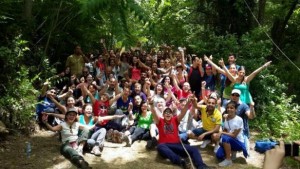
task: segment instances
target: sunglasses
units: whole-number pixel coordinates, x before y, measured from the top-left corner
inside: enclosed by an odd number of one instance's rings
[[[239,97],[241,95],[235,94],[230,95],[232,96]]]
[[[164,112],[162,113],[164,114],[174,114],[170,111],[166,111]]]

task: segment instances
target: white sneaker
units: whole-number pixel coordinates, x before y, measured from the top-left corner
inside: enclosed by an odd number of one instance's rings
[[[215,145],[214,150],[215,155],[220,147],[220,145],[216,144],[218,145]]]
[[[237,151],[232,151],[231,154],[231,159],[234,160],[236,159]]]
[[[224,160],[218,164],[220,167],[223,167],[232,165],[232,160],[228,160],[226,159]]]
[[[211,143],[211,140],[204,140],[200,147],[203,148],[205,148],[207,145]]]
[[[101,154],[101,152],[99,146],[94,146],[91,152],[93,154],[96,156],[100,156]]]

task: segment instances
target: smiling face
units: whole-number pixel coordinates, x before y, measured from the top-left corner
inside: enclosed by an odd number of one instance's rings
[[[134,97],[134,104],[136,105],[140,105],[142,101],[142,100],[141,96],[137,95]]]
[[[67,113],[66,117],[66,121],[70,122],[74,122],[76,120],[77,116],[78,115],[74,112],[71,112]]]
[[[75,103],[75,99],[73,97],[69,97],[67,100],[67,106],[70,107],[74,107]]]
[[[157,84],[155,92],[157,93],[155,94],[161,94],[163,90],[163,88],[162,84]]]
[[[92,105],[86,105],[85,109],[84,110],[84,115],[88,117],[91,117],[93,112],[93,110]]]
[[[236,65],[235,64],[231,64],[229,67],[229,71],[232,75],[236,75],[237,70],[236,69]]]
[[[142,112],[147,112],[147,110],[148,106],[146,102],[144,102],[143,104],[142,102],[141,108]]]
[[[245,69],[242,65],[238,70],[238,74],[239,78],[244,78],[245,76]]]
[[[215,108],[216,104],[216,100],[213,98],[209,98],[207,102],[207,108],[206,106],[207,112],[213,112]]]
[[[226,111],[228,114],[228,118],[233,118],[236,114],[236,103],[234,102],[229,102],[226,107]]]
[[[173,115],[173,113],[171,109],[170,108],[166,108],[163,112],[163,116],[165,121],[170,121],[172,119]]]

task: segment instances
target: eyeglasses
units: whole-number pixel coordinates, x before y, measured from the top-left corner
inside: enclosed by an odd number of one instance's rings
[[[239,97],[241,95],[237,94],[231,94],[231,96]]]

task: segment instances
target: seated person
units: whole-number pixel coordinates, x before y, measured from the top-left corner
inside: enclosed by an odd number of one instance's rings
[[[235,157],[235,155],[231,152],[234,151],[243,151],[245,157],[249,156],[248,155],[244,142],[243,127],[243,122],[242,118],[237,115],[236,114],[237,108],[238,106],[236,102],[232,101],[227,104],[226,110],[227,114],[225,118],[223,131],[217,136],[222,139],[221,140],[221,146],[217,151],[216,155],[218,159],[222,159],[223,161],[218,165],[222,167],[223,167],[232,165],[232,161]]]
[[[158,128],[159,134],[159,144],[157,148],[158,153],[164,157],[168,158],[174,164],[176,164],[186,168],[186,162],[181,157],[187,157],[186,150],[192,159],[193,163],[197,169],[208,169],[207,165],[203,161],[198,149],[187,144],[181,144],[180,139],[178,133],[178,127],[179,123],[185,115],[190,104],[191,100],[195,99],[195,96],[191,96],[187,102],[181,113],[177,116],[173,116],[173,112],[170,108],[166,108],[163,112],[162,117],[160,115],[155,109],[153,103],[153,99],[149,97],[149,103],[151,106],[151,110],[153,117],[153,119],[156,124]]]
[[[218,148],[218,138],[216,137],[218,132],[220,131],[220,127],[222,123],[222,118],[221,114],[218,109],[215,108],[217,101],[216,99],[212,97],[208,99],[207,104],[208,105],[197,105],[196,101],[194,101],[193,106],[200,110],[201,114],[201,118],[203,126],[202,128],[197,128],[191,131],[187,132],[189,138],[196,139],[200,140],[198,141],[203,141],[203,143],[200,148],[205,148],[207,144],[208,144],[212,141],[215,142],[215,148],[214,153]]]

